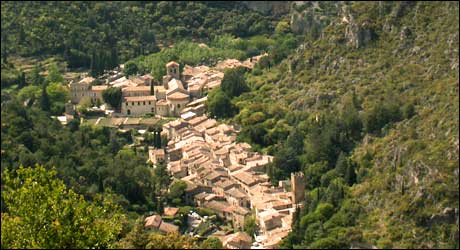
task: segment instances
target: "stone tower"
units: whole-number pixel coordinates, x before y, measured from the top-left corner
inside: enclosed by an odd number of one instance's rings
[[[171,77],[171,79],[174,78],[178,80],[180,80],[179,68],[179,64],[177,62],[173,61],[170,62],[166,64],[167,75]]]
[[[298,204],[303,201],[304,201],[305,197],[305,177],[303,173],[304,172],[297,172],[295,173],[291,173],[291,191],[293,195],[293,202],[294,204]]]

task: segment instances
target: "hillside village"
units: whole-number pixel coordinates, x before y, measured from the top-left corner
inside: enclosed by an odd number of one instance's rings
[[[305,179],[302,173],[292,174],[291,180],[281,181],[278,186],[272,186],[265,171],[266,166],[273,161],[273,156],[253,152],[249,144],[236,142],[238,129],[231,125],[220,124],[214,119],[208,118],[205,112],[206,93],[219,86],[224,76],[223,72],[226,68],[245,67],[249,69],[265,54],[251,58],[243,62],[234,59],[230,59],[220,62],[213,68],[204,65],[193,67],[185,64],[181,74],[179,63],[172,61],[166,64],[166,74],[159,85],[150,75],[125,77],[120,71],[113,71],[103,76],[99,81],[104,81],[104,85],[93,85],[96,79],[88,76],[69,84],[73,104],[77,104],[85,97],[90,97],[94,103],[103,103],[102,91],[112,87],[121,88],[123,98],[120,112],[106,111],[103,116],[93,120],[93,124],[128,129],[144,129],[149,126],[158,124],[158,120],[167,117],[178,118],[163,124],[161,134],[169,140],[166,148],[156,148],[149,145],[148,160],[155,168],[158,164],[165,164],[174,181],[184,181],[187,185],[185,192],[185,203],[199,207],[203,207],[215,212],[221,218],[231,223],[236,233],[227,235],[220,230],[211,230],[212,235],[220,238],[224,245],[229,248],[274,248],[291,230],[292,220],[297,207],[302,205],[304,198],[303,188]],[[156,214],[145,218],[145,229],[153,229],[165,232],[178,232],[180,228],[167,220],[177,214],[179,208],[167,207],[162,215]],[[246,217],[255,216],[258,229],[253,238],[242,232]],[[199,225],[193,218],[194,214],[189,214],[189,226],[193,228]],[[155,118],[141,117],[146,114],[153,114]]]
[[[114,117],[125,116],[139,116],[150,113],[160,117],[176,117],[189,112],[200,114],[204,113],[204,103],[206,100],[206,93],[220,86],[222,80],[224,76],[223,71],[228,68],[243,67],[252,69],[257,62],[265,54],[250,58],[243,62],[233,59],[229,59],[219,62],[214,69],[204,65],[193,67],[186,64],[180,74],[180,66],[177,62],[173,61],[166,64],[166,74],[159,85],[150,74],[139,76],[123,76],[121,71],[123,64],[119,69],[108,73],[97,79],[98,82],[103,82],[105,84],[95,85],[96,79],[90,76],[85,76],[81,79],[69,82],[69,88],[71,92],[71,104],[76,105],[84,98],[89,97],[93,103],[103,103],[102,92],[109,88],[121,88],[122,92],[122,103],[120,112],[112,114]]]
[[[235,142],[237,131],[234,127],[224,124],[217,124],[216,120],[207,117],[204,115],[178,119],[163,125],[163,133],[167,134],[169,142],[165,150],[149,148],[149,161],[155,164],[167,164],[167,169],[176,180],[181,180],[187,183],[185,202],[210,209],[232,223],[235,229],[240,230],[244,227],[245,218],[254,210],[259,230],[254,247],[269,248],[275,247],[279,241],[289,233],[296,208],[304,199],[304,194],[302,190],[305,180],[302,173],[292,174],[291,181],[281,181],[278,186],[271,186],[268,176],[264,172],[264,168],[273,160],[272,156],[252,152],[249,144]],[[146,219],[146,227],[150,227],[149,221],[158,215]],[[251,241],[239,247],[246,248],[251,247]],[[227,240],[223,239],[224,245],[227,244]],[[246,238],[239,233],[240,238]]]

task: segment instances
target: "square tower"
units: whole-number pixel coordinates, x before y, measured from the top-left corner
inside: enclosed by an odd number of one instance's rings
[[[171,78],[180,79],[179,68],[179,64],[177,62],[173,61],[170,62],[166,64],[167,76],[170,76]]]
[[[304,172],[297,172],[295,173],[291,173],[291,189],[293,196],[293,203],[296,204],[300,203],[300,202],[304,201],[305,197],[305,177],[303,173]]]

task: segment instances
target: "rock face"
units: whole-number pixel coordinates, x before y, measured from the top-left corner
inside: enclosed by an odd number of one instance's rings
[[[329,18],[321,13],[324,11],[319,5],[317,1],[296,1],[292,2],[291,9],[291,16],[290,23],[291,29],[294,33],[299,34],[304,34],[309,35],[314,38],[317,38],[321,33],[322,29],[326,27],[329,23]]]
[[[324,26],[321,22],[318,16],[316,16],[313,10],[309,9],[308,9],[301,12],[293,11],[291,15],[290,25],[293,32],[299,34],[313,34],[313,36],[315,36],[321,31]]]
[[[290,9],[291,1],[242,1],[243,4],[246,5],[249,9],[260,12],[264,14],[269,14],[277,16],[289,13]]]
[[[348,46],[355,48],[365,47],[364,46],[375,38],[374,32],[370,26],[370,24],[366,22],[360,24],[356,22],[354,16],[350,12],[347,6],[343,5],[341,9],[342,22],[346,23],[345,33],[345,37]]]

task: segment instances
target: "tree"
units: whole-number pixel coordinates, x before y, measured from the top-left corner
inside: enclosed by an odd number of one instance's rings
[[[35,65],[34,69],[32,71],[31,75],[31,79],[30,79],[32,84],[40,86],[44,83],[45,79],[44,78],[40,73],[41,71],[41,67],[39,65]]]
[[[152,82],[150,84],[150,95],[155,95],[154,90],[154,84],[152,79]]]
[[[108,103],[111,107],[117,110],[119,110],[121,105],[122,99],[122,93],[121,88],[111,88],[113,87],[106,89],[102,92],[102,95],[104,102]]]
[[[56,63],[53,63],[50,67],[48,71],[49,72],[45,79],[46,82],[49,83],[61,83],[65,80],[64,79],[62,75],[59,71],[59,69]]]
[[[42,110],[47,111],[49,112],[51,109],[51,105],[50,100],[48,94],[46,90],[46,84],[42,86],[42,92],[40,102],[40,106]]]
[[[244,225],[244,232],[245,232],[252,237],[254,237],[255,232],[257,227],[255,218],[251,216],[249,216],[245,218]]]
[[[343,245],[338,241],[335,238],[329,237],[325,238],[323,238],[319,239],[311,244],[306,248],[310,249],[339,249],[343,248]]]
[[[304,136],[300,129],[296,127],[290,132],[290,133],[286,141],[286,146],[291,148],[294,152],[295,155],[300,155],[303,151],[303,142]]]
[[[291,173],[298,171],[300,168],[300,163],[295,152],[292,148],[288,147],[282,147],[277,150],[275,154],[274,159],[272,166],[274,168],[273,172],[269,173],[270,178],[272,179],[272,183],[276,183],[280,180],[282,180],[289,177]]]
[[[139,70],[137,64],[133,62],[127,62],[124,66],[123,73],[127,76],[133,75],[137,74]]]
[[[349,186],[350,184],[350,186],[353,185],[355,182],[356,184],[357,176],[355,172],[355,165],[352,161],[352,163],[348,164],[345,176],[345,179]]]
[[[18,80],[17,78],[18,85],[17,89],[21,89],[27,85],[26,81],[25,74],[23,71],[19,71],[21,72],[18,75]]]
[[[88,108],[92,107],[92,99],[88,96],[86,96],[82,98],[77,106],[77,111],[81,113],[85,113]]]
[[[336,169],[338,175],[342,177],[345,177],[348,167],[348,159],[345,153],[341,152],[339,155],[338,160],[337,160],[335,169]]]
[[[225,118],[230,117],[236,112],[236,108],[231,102],[230,98],[223,92],[219,89],[214,89],[216,90],[211,91],[208,96],[208,100],[207,104],[209,113],[210,111],[211,117]]]
[[[290,31],[290,27],[288,22],[283,20],[279,22],[278,23],[275,29],[275,33],[278,34],[282,35],[289,32]]]
[[[39,86],[31,85],[30,85],[21,89],[18,93],[18,99],[21,101],[25,101],[29,99],[31,100],[35,100],[40,98],[41,94],[41,90]]]
[[[350,137],[356,140],[359,139],[362,128],[362,123],[357,110],[354,104],[350,102],[349,102],[347,103],[346,103],[343,111],[341,115],[341,118],[344,123],[346,132]]]
[[[215,237],[210,237],[203,241],[203,243],[199,246],[203,249],[223,249],[223,245],[221,241],[217,238]]]
[[[56,169],[48,170],[37,164],[36,167],[25,168],[21,166],[18,170],[14,171],[5,170],[3,177],[2,199],[4,199],[7,213],[2,213],[1,227],[2,225],[1,248],[107,248],[112,245],[121,229],[120,220],[124,220],[124,215],[120,214],[118,207],[113,205],[110,201],[102,200],[99,196],[91,203],[84,200],[82,196],[76,193],[71,189],[67,189],[63,181],[56,179]]]
[[[185,189],[187,188],[187,183],[183,181],[178,181],[171,184],[168,195],[169,200],[175,205],[179,205],[183,203],[183,201],[185,193]]]
[[[139,219],[138,218],[135,222],[135,223],[130,232],[126,234],[126,236],[119,241],[114,245],[115,248],[124,249],[145,249],[147,244],[149,243],[149,234],[144,228],[143,220]]]
[[[191,249],[198,248],[194,238],[192,238],[187,235],[181,235],[177,233],[170,233],[163,235],[156,233],[152,233],[149,237],[149,242],[146,247],[146,249]]]
[[[244,77],[245,69],[244,67],[237,67],[239,68],[230,69],[226,70],[225,73],[223,80],[222,78],[221,87],[222,91],[230,98],[236,97],[245,92],[249,91],[249,87],[247,86],[246,81]]]

